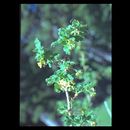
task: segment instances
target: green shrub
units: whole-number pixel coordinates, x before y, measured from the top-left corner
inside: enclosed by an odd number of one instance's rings
[[[84,61],[86,59],[80,59],[81,63],[81,68],[77,67],[78,63],[75,62],[71,57],[72,53],[77,54],[84,54],[81,50],[83,42],[83,40],[85,36],[87,28],[87,25],[85,25],[74,19],[71,23],[71,24],[66,27],[60,28],[58,30],[58,38],[59,39],[54,42],[53,41],[49,50],[43,47],[39,39],[37,37],[35,41],[34,40],[35,47],[34,52],[36,53],[35,58],[39,67],[42,68],[46,66],[46,65],[54,71],[54,72],[50,77],[46,78],[46,81],[48,86],[53,85],[54,87],[54,91],[58,93],[65,93],[66,97],[66,102],[63,100],[58,102],[57,105],[57,110],[62,116],[62,120],[65,126],[85,126],[83,125],[90,126],[95,126],[96,124],[95,116],[92,110],[91,109],[91,104],[89,100],[92,97],[96,95],[95,89],[94,88],[96,85],[95,73],[93,73],[89,67]],[[57,53],[55,48],[59,48],[58,47],[62,48],[64,53],[63,54],[59,54]],[[82,98],[82,97],[78,99],[81,95],[82,94],[86,95],[87,98]],[[53,69],[55,65],[56,69]]]

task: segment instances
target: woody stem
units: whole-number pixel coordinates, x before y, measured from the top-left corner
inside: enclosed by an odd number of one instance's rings
[[[69,95],[67,89],[65,89],[65,91],[67,102],[67,106],[69,112],[70,110],[70,106]]]

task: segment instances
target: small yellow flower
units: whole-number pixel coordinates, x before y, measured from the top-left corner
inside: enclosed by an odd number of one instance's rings
[[[85,110],[81,109],[81,114],[84,115],[84,111]]]
[[[42,68],[42,64],[43,63],[39,62],[36,64],[41,68]]]
[[[81,70],[78,70],[75,75],[78,77],[81,76],[82,72]]]
[[[70,87],[70,83],[66,81],[64,81],[63,79],[59,81],[59,85],[63,88],[65,88]]]
[[[39,67],[40,68],[41,68],[45,66],[45,62],[42,58],[37,64]]]
[[[72,81],[68,82],[62,79],[58,82],[60,83],[58,83],[62,90],[65,90],[67,88],[69,92],[71,89],[74,89],[74,82]]]
[[[91,126],[96,126],[96,122],[92,121],[94,122],[91,122]]]

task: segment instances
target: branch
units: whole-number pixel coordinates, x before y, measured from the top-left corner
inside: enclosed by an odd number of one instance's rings
[[[70,115],[71,115],[70,112],[71,107],[70,106],[69,95],[67,89],[65,89],[65,91],[67,102],[67,107],[69,114]]]
[[[106,101],[104,101],[104,105],[109,116],[111,119],[111,112]]]

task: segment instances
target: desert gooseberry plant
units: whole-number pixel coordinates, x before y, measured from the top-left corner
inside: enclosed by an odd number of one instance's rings
[[[84,61],[85,57],[81,64],[81,68],[80,66],[79,68],[80,64],[73,60],[72,55],[77,55],[77,57],[81,56],[81,53],[83,58],[83,54],[81,50],[81,49],[84,42],[83,41],[85,38],[87,30],[87,25],[85,25],[74,19],[74,20],[71,21],[70,25],[58,29],[58,38],[56,41],[52,42],[49,49],[43,47],[40,40],[37,37],[34,42],[35,46],[35,47],[34,51],[36,55],[35,56],[36,61],[39,68],[42,68],[48,65],[49,68],[53,70],[54,73],[49,77],[45,80],[47,84],[47,86],[53,86],[56,93],[64,93],[65,95],[65,100],[58,101],[57,104],[57,110],[61,117],[64,126],[96,126],[96,118],[94,113],[92,109],[91,108],[91,103],[89,99],[94,96],[96,95],[95,88],[96,84],[96,80],[94,78],[93,73],[91,69],[90,70],[88,65],[87,64],[87,69]],[[57,48],[60,48],[62,53],[59,53]],[[87,97],[88,98],[83,98],[83,97]]]

